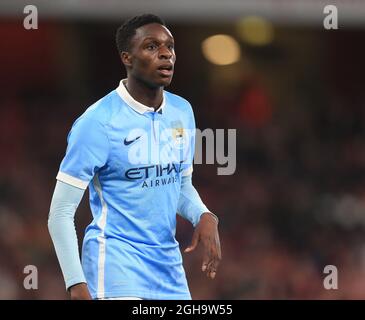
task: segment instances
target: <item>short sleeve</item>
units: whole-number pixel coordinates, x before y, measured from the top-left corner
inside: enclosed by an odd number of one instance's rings
[[[105,126],[96,119],[93,118],[88,115],[80,118],[75,122],[68,136],[68,143],[66,153],[61,163],[59,171],[57,175],[57,180],[64,182],[71,185],[82,189],[86,189],[90,181],[98,170],[106,164],[109,152],[109,142]]]

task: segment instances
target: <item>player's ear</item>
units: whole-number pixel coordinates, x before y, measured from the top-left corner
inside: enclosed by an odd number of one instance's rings
[[[131,67],[132,65],[132,57],[130,53],[125,51],[122,51],[120,55],[122,62],[126,67]]]

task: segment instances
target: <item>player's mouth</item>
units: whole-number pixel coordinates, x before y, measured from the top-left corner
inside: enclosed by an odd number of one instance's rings
[[[171,77],[173,75],[174,67],[173,69],[173,64],[169,63],[165,63],[167,64],[163,64],[158,67],[157,70],[160,75],[167,77]]]

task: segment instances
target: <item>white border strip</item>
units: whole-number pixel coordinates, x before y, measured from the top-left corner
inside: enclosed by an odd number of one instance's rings
[[[136,297],[111,297],[113,298],[109,298],[99,299],[102,300],[143,300],[142,298]]]
[[[63,172],[58,172],[56,179],[63,182],[78,188],[85,190],[88,186],[89,182],[84,181],[80,179],[74,177]]]
[[[98,175],[96,174],[94,177],[93,181],[95,189],[100,199],[102,207],[101,216],[97,224],[101,230],[101,234],[97,238],[99,242],[98,266],[98,273],[97,296],[98,299],[103,299],[105,296],[105,287],[104,283],[105,275],[105,264],[106,242],[105,235],[104,235],[106,224],[107,214],[108,208],[106,203],[103,197],[102,191]]]

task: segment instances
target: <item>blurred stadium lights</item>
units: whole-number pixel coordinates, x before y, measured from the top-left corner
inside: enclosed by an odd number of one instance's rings
[[[36,5],[40,15],[46,17],[101,19],[118,19],[137,14],[148,12],[154,13],[162,16],[169,21],[176,20],[197,20],[201,22],[232,21],[232,19],[239,19],[244,15],[258,15],[266,18],[274,23],[299,24],[322,24],[324,15],[323,10],[327,4],[337,5],[340,24],[365,26],[365,0],[283,0],[279,1],[275,0],[189,0],[116,0],[32,0],[31,4]],[[29,4],[29,1],[21,0],[0,0],[0,16],[19,16],[22,7]]]
[[[231,36],[222,34],[217,34],[219,35],[214,35],[207,38],[202,42],[202,51],[205,58],[210,62],[217,65],[229,65],[238,62],[240,58],[241,54],[239,45],[237,41]]]
[[[321,196],[319,203],[316,209],[317,212],[316,217],[318,219],[324,224],[328,224],[334,222],[342,226],[347,229],[355,228],[361,226],[365,227],[365,202],[362,198],[352,194],[340,194],[342,195],[328,193]]]
[[[237,22],[236,26],[237,32],[241,39],[247,43],[251,45],[258,46],[262,46],[270,44],[273,40],[274,36],[274,30],[273,26],[270,21],[258,16],[249,16],[244,18],[243,18]]]

